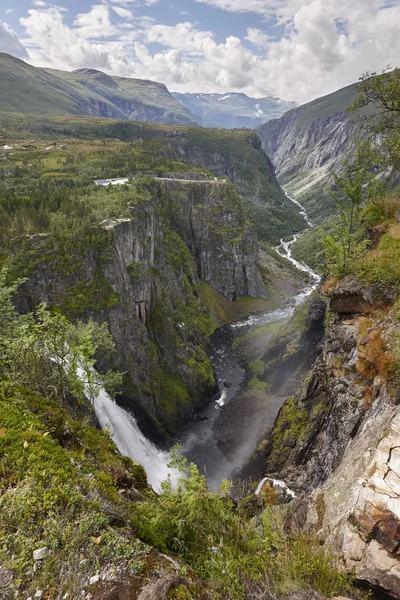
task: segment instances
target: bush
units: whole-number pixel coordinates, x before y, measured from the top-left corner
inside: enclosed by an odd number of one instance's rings
[[[204,579],[215,584],[218,590],[225,593],[224,597],[239,600],[256,592],[260,594],[282,594],[310,587],[328,596],[347,592],[351,587],[345,574],[339,572],[333,558],[310,536],[290,536],[284,532],[281,507],[266,505],[259,518],[249,517],[248,498],[235,504],[229,496],[230,482],[226,481],[222,483],[220,494],[214,494],[207,488],[205,476],[200,474],[196,465],[185,466],[183,457],[178,456],[176,448],[172,465],[185,470],[186,478],[182,478],[174,492],[170,481],[164,484],[162,493],[157,499],[151,498],[135,507],[138,532],[141,537],[164,552],[173,552],[182,558]]]

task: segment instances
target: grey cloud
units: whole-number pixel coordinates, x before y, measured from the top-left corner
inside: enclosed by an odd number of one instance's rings
[[[7,53],[20,59],[27,60],[29,57],[28,53],[26,49],[19,40],[17,36],[9,27],[6,23],[0,20],[0,52]]]

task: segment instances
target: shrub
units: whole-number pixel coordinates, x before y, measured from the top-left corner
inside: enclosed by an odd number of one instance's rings
[[[333,558],[310,536],[292,536],[284,532],[282,507],[265,505],[266,498],[260,500],[261,514],[259,518],[253,518],[249,509],[249,499],[245,498],[236,504],[228,496],[230,485],[227,481],[223,482],[220,494],[214,494],[206,487],[206,479],[193,464],[188,468],[176,449],[172,465],[185,470],[187,477],[181,479],[175,492],[170,482],[165,483],[161,494],[157,499],[151,497],[134,508],[139,535],[165,552],[175,552],[182,558],[204,579],[215,584],[218,592],[223,592],[225,598],[235,600],[246,598],[257,592],[261,596],[288,593],[311,587],[328,596],[346,592],[351,587],[346,575],[339,572]]]

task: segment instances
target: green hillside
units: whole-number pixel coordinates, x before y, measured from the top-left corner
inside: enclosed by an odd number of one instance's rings
[[[94,69],[81,69],[72,73],[54,70],[36,68],[7,54],[0,53],[0,111],[5,113],[14,112],[38,115],[82,115],[121,119],[122,120],[139,119],[143,121],[172,124],[195,124],[195,120],[183,106],[173,98],[164,85],[155,82],[124,78],[114,78]]]

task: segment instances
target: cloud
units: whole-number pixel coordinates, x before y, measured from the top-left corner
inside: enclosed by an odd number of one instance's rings
[[[266,48],[269,41],[270,37],[261,30],[250,26],[247,30],[247,36],[244,38],[255,46],[259,48]]]
[[[17,36],[8,25],[8,24],[0,20],[0,52],[10,54],[16,57],[24,60],[28,60],[28,53],[26,49],[19,40]]]
[[[204,30],[188,20],[171,25],[157,23],[149,17],[133,16],[130,24],[126,20],[139,2],[116,0],[111,9],[105,4],[95,3],[87,13],[78,13],[72,26],[67,26],[62,8],[51,6],[33,8],[21,22],[27,34],[26,44],[33,64],[68,69],[91,66],[113,74],[161,81],[174,91],[207,92],[241,91],[254,96],[276,95],[283,99],[305,102],[356,81],[365,70],[379,71],[389,63],[395,66],[400,55],[400,37],[397,32],[400,21],[400,0],[309,0],[202,0],[210,4],[232,11],[252,10],[269,19],[268,31],[261,19],[259,27],[249,27],[243,40],[231,35],[218,44],[212,31]]]
[[[198,53],[202,47],[202,41],[210,38],[214,35],[208,31],[202,31],[198,30],[189,22],[183,22],[174,26],[158,25],[154,25],[149,28],[147,32],[147,38],[149,42],[157,43],[169,48],[174,48],[183,52],[194,52]]]
[[[82,37],[88,39],[95,39],[103,37],[110,37],[115,36],[117,32],[117,28],[111,24],[109,10],[108,6],[101,4],[92,6],[90,11],[86,13],[79,13],[75,19],[74,24],[76,32]]]
[[[270,2],[267,2],[267,0],[196,0],[197,2],[207,4],[214,7],[231,12],[251,12],[263,15],[271,14]]]
[[[122,46],[117,42],[111,42],[107,44],[92,43],[82,37],[83,27],[76,31],[64,24],[63,10],[55,6],[44,9],[29,9],[27,17],[20,19],[21,25],[25,28],[30,49],[30,62],[36,65],[70,70],[85,67],[91,67],[106,70],[107,72],[124,73],[127,69],[128,58]]]
[[[129,9],[118,6],[112,6],[112,10],[119,16],[123,18],[130,19],[134,18],[133,17],[133,12],[130,10]]]
[[[124,4],[132,4],[139,7],[142,6],[150,6],[155,4],[159,2],[159,0],[111,0],[112,3]]]

